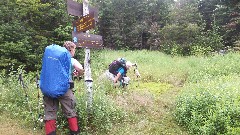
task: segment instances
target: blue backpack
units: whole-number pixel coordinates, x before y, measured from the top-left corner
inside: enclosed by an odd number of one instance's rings
[[[58,45],[53,44],[46,47],[43,56],[42,63],[42,67],[40,77],[40,88],[43,94],[44,95],[53,98],[57,98],[64,95],[70,87],[69,80],[70,82],[70,78],[71,62],[71,55],[67,49]]]

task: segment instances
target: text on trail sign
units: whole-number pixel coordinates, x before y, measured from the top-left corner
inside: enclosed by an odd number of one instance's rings
[[[73,41],[77,46],[77,47],[92,48],[101,48],[103,47],[103,43],[102,36],[98,35],[89,34],[85,33],[78,33],[73,31],[72,33]]]
[[[73,30],[74,32],[78,31],[76,32],[81,32],[86,31],[95,27],[94,13],[93,12],[85,16],[81,17],[78,19],[74,21],[73,22]]]

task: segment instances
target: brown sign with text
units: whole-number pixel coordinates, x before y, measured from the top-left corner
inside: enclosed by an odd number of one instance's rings
[[[82,33],[72,32],[73,42],[78,46],[76,47],[92,48],[99,48],[99,49],[103,47],[103,43],[102,36],[98,35],[89,34],[85,33]]]
[[[82,32],[86,31],[95,27],[94,13],[93,12],[85,16],[81,17],[78,19],[74,21],[73,22],[73,31],[76,32],[76,31],[78,32]]]

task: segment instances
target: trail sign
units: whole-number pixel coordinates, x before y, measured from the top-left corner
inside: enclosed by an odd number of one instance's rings
[[[79,3],[75,1],[71,0],[67,0],[67,10],[68,14],[75,16],[81,17],[82,15],[83,17],[83,3]],[[89,7],[89,13],[93,13],[94,15],[94,19],[97,23],[98,21],[98,8],[93,7],[89,6],[88,9]]]
[[[99,49],[103,47],[103,43],[102,36],[98,35],[91,34],[85,33],[78,33],[73,31],[72,33],[73,41],[77,46],[77,47],[92,48],[99,48]]]
[[[95,27],[94,12],[90,12],[92,13],[86,15],[86,16],[81,17],[78,19],[74,21],[73,22],[73,31],[76,32],[81,32],[86,31]]]
[[[93,7],[89,6],[89,11],[90,15],[92,13],[94,13],[94,19],[97,23],[98,21],[98,11],[99,13],[98,8]]]
[[[67,0],[67,10],[68,14],[75,16],[77,16],[81,17],[83,14],[83,4],[81,4],[75,1],[71,0]]]
[[[72,40],[77,46],[78,47],[83,47],[85,48],[85,52],[84,69],[85,67],[84,77],[85,83],[87,87],[87,107],[89,119],[92,113],[92,109],[93,93],[92,86],[93,80],[91,76],[90,59],[90,48],[101,48],[103,47],[103,43],[102,36],[98,35],[88,34],[88,30],[95,27],[95,21],[99,22],[98,21],[98,9],[93,7],[89,7],[89,1],[87,0],[82,0],[83,2],[82,4],[78,3],[72,0],[67,0],[67,8],[68,14],[80,17],[80,18],[73,22]],[[87,33],[82,33],[85,32]]]

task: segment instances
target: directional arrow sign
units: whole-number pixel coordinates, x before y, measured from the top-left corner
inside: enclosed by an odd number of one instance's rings
[[[85,33],[78,33],[73,31],[72,33],[73,41],[77,46],[77,47],[92,48],[101,48],[103,47],[103,43],[102,36],[98,35],[89,34]]]
[[[81,17],[83,14],[83,4],[81,4],[75,1],[71,0],[67,0],[67,10],[68,14],[75,16],[77,16]]]
[[[73,22],[73,30],[74,32],[78,31],[76,32],[81,32],[86,31],[95,27],[94,13],[93,12],[89,14],[78,19],[74,21]]]
[[[98,8],[93,7],[89,6],[89,13],[94,13],[94,19],[97,23],[98,21],[98,11],[99,13]]]
[[[81,3],[79,3],[75,1],[71,0],[67,0],[67,10],[68,14],[75,16],[81,17],[82,15],[83,17],[83,4]],[[94,13],[94,19],[97,23],[98,21],[98,8],[93,7],[89,6],[89,13]]]

